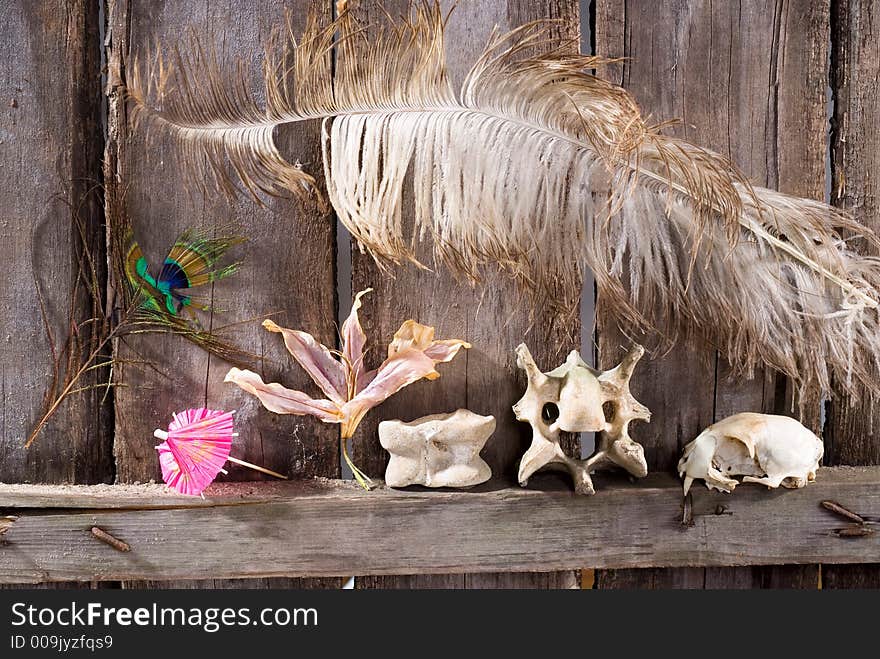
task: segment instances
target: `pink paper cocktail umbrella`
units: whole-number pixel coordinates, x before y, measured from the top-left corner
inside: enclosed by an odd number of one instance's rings
[[[228,461],[283,479],[287,477],[275,472],[229,456],[233,438],[238,434],[233,432],[233,412],[227,412],[197,408],[175,413],[167,431],[159,429],[154,431],[154,437],[164,440],[157,448],[163,479],[168,486],[185,495],[200,495],[215,479],[219,473],[227,473],[222,466]]]

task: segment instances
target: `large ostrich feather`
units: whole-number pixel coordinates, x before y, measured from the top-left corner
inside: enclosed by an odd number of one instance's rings
[[[695,336],[711,342],[744,374],[764,363],[790,376],[802,398],[832,395],[832,381],[852,395],[880,393],[880,333],[878,329],[879,260],[858,254],[847,242],[859,237],[876,252],[876,236],[843,212],[825,204],[753,186],[724,156],[663,134],[644,120],[634,99],[623,89],[589,73],[604,62],[600,58],[569,55],[549,47],[550,22],[533,22],[506,34],[495,32],[457,93],[446,74],[443,33],[447,17],[436,2],[423,2],[408,15],[367,31],[346,8],[333,23],[322,24],[313,12],[298,43],[289,25],[270,41],[265,62],[265,107],[256,104],[241,73],[234,84],[221,74],[218,56],[200,49],[166,60],[156,55],[147,67],[132,66],[128,83],[135,117],[176,138],[187,161],[210,170],[221,188],[231,192],[242,186],[253,194],[318,194],[314,175],[282,158],[272,138],[279,124],[322,119],[324,173],[329,201],[352,235],[383,264],[415,261],[418,242],[431,239],[436,260],[476,282],[489,266],[507,270],[540,301],[563,301],[579,286],[584,265],[594,272],[605,313],[613,313],[628,332],[650,332],[666,345]],[[407,180],[415,200],[412,218],[402,212]]]

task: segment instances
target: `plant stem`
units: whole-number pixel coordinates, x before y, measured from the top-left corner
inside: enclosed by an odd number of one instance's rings
[[[363,489],[368,491],[371,490],[374,485],[373,481],[354,464],[349,456],[347,449],[347,437],[343,436],[341,438],[341,446],[344,460],[351,470],[353,475],[359,484]]]

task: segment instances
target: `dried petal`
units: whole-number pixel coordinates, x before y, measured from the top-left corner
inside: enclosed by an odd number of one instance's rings
[[[397,332],[388,348],[389,357],[408,348],[413,348],[424,352],[437,363],[451,361],[461,348],[469,349],[472,345],[462,340],[434,340],[435,328],[421,324],[413,320],[407,320]]]
[[[404,387],[423,378],[436,379],[439,375],[434,368],[434,361],[423,352],[412,348],[407,348],[386,360],[378,370],[375,377],[364,390],[342,407],[346,418],[343,427],[343,437],[350,437],[368,410],[379,404]]]
[[[470,349],[472,344],[461,340],[454,339],[452,340],[444,340],[434,341],[432,345],[425,349],[424,353],[436,362],[434,363],[445,363],[451,361],[457,354],[461,348]]]
[[[225,382],[232,382],[245,391],[257,397],[268,410],[277,414],[312,415],[327,423],[341,423],[343,414],[338,406],[330,401],[312,399],[303,392],[288,389],[277,383],[266,384],[259,375],[251,371],[232,368],[225,377]]]
[[[341,405],[348,399],[348,389],[346,379],[346,370],[342,363],[336,359],[331,351],[309,334],[301,331],[282,328],[270,320],[265,320],[262,325],[269,331],[283,334],[286,347],[291,354],[330,400]]]
[[[350,314],[342,326],[342,350],[344,358],[353,371],[354,393],[361,391],[368,383],[367,374],[364,365],[364,348],[366,341],[366,335],[359,321],[358,312],[361,306],[361,298],[374,289],[368,288],[357,294],[353,302]]]
[[[395,334],[392,341],[388,347],[388,354],[389,358],[399,352],[408,348],[414,348],[418,350],[423,351],[430,347],[433,341],[435,332],[435,328],[430,326],[423,325],[413,320],[407,320],[402,324],[400,328]]]

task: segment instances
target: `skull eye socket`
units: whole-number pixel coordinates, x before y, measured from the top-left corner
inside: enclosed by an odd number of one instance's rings
[[[560,415],[559,407],[554,403],[548,402],[543,406],[541,416],[543,421],[549,425],[556,421]]]

